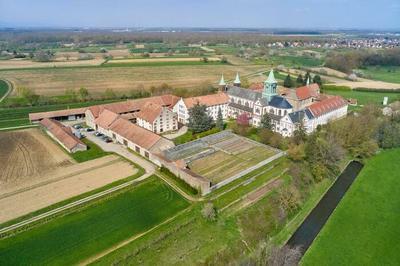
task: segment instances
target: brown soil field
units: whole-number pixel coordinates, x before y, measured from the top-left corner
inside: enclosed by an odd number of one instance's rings
[[[0,224],[59,202],[81,194],[104,186],[113,182],[135,174],[137,170],[130,164],[117,156],[111,155],[80,164],[76,164],[44,173],[41,177],[42,182],[27,186],[26,184],[14,188],[14,191],[10,191],[0,194]]]
[[[101,58],[97,58],[90,60],[77,60],[73,57],[70,58],[70,61],[63,60],[62,55],[55,60],[62,60],[64,61],[44,62],[36,62],[28,60],[0,60],[0,69],[9,69],[32,68],[40,68],[47,67],[49,68],[71,66],[88,66],[99,65],[105,61]],[[68,53],[63,53],[66,54]]]
[[[161,58],[163,57],[159,58],[153,58],[133,59],[135,58],[130,59],[112,60],[108,61],[108,63],[134,63],[153,62],[192,62],[201,61],[202,59],[203,58],[193,57],[185,57],[181,58],[167,57]],[[216,57],[209,57],[208,60],[211,61],[220,61],[220,58]]]
[[[25,182],[35,180],[45,173],[55,169],[73,164],[69,156],[64,152],[42,132],[38,129],[29,129],[10,132],[0,132],[0,165],[2,166],[2,170],[0,173],[0,188],[3,189],[13,187]]]
[[[16,87],[24,87],[34,89],[36,93],[44,95],[60,95],[64,94],[66,89],[71,88],[79,89],[81,87],[86,87],[92,95],[99,95],[108,88],[121,92],[126,92],[136,89],[138,85],[142,85],[147,89],[154,85],[157,86],[163,83],[167,83],[172,86],[178,88],[187,88],[192,89],[197,87],[205,81],[213,82],[216,86],[222,73],[223,73],[226,80],[234,79],[237,70],[242,76],[248,74],[265,69],[263,66],[249,65],[242,66],[224,65],[194,65],[192,66],[175,66],[145,67],[106,67],[92,68],[36,69],[13,71],[0,71],[0,77],[6,78],[15,83]]]

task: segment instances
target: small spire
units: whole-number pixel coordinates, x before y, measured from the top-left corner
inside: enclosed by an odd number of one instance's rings
[[[224,80],[224,77],[222,73],[221,78],[219,84],[219,86],[225,86],[226,84]]]
[[[241,82],[239,77],[239,73],[237,71],[236,77],[234,81],[234,84],[240,84]]]
[[[309,86],[310,84],[310,77],[308,77],[307,80],[306,85]]]
[[[268,77],[266,81],[268,83],[277,83],[277,82],[274,76],[274,72],[272,68],[271,70]]]

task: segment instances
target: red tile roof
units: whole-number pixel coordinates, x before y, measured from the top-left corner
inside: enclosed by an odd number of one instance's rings
[[[264,83],[260,82],[261,83],[252,83],[249,87],[249,89],[256,91],[262,92],[264,88]]]
[[[225,93],[220,92],[220,93],[202,96],[186,98],[184,99],[183,100],[187,108],[189,109],[191,108],[198,103],[202,105],[211,106],[224,104],[228,103],[229,99],[228,95]]]
[[[343,97],[338,96],[334,96],[315,103],[314,103],[308,107],[314,116],[314,117],[318,117],[322,115],[330,112],[346,105],[347,105],[347,101],[342,98]]]
[[[96,124],[102,128],[107,129],[108,129],[111,124],[117,119],[119,115],[107,109],[103,109],[99,115],[98,118],[95,119],[95,124]]]
[[[307,86],[300,87],[296,88],[296,95],[299,100],[304,100],[313,97],[318,97],[319,85],[316,83],[314,83]]]
[[[51,119],[45,118],[39,122],[43,126],[57,138],[67,149],[71,150],[79,144],[86,146],[81,140],[74,135],[70,127],[67,127],[62,124],[58,121]]]
[[[86,107],[82,108],[76,108],[61,110],[45,112],[30,113],[29,116],[30,121],[35,121],[40,120],[46,118],[52,118],[64,116],[75,115],[79,115],[79,114],[83,115],[88,108]]]
[[[163,107],[161,105],[152,103],[153,102],[147,102],[141,109],[138,113],[136,113],[137,118],[143,119],[144,120],[150,123],[153,123],[155,120],[162,112]]]
[[[110,129],[111,130],[126,139],[148,150],[150,150],[161,138],[160,136],[152,132],[138,126],[122,118],[119,118],[111,124]]]
[[[167,94],[168,95],[157,96],[146,98],[132,100],[128,100],[124,102],[119,102],[101,105],[94,106],[87,108],[91,111],[95,118],[97,118],[103,109],[107,109],[115,113],[120,114],[139,111],[143,108],[144,105],[149,102],[163,106],[171,108],[179,101],[179,97],[173,95]]]

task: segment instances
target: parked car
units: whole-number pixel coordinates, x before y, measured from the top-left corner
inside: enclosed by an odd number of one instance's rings
[[[92,128],[88,127],[87,129],[86,127],[86,132],[92,132],[95,130]]]
[[[108,137],[107,137],[103,139],[104,141],[104,142],[108,143],[112,142],[112,139]]]
[[[76,129],[81,129],[82,127],[82,125],[79,124],[72,126]]]
[[[103,134],[99,132],[95,132],[94,136],[95,135],[97,137],[102,137],[103,135]]]

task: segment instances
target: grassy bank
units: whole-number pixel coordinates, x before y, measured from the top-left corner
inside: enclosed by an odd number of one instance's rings
[[[0,98],[4,96],[7,92],[9,88],[8,89],[8,85],[4,80],[0,80]]]
[[[111,153],[103,151],[100,147],[86,138],[83,138],[82,141],[83,142],[87,145],[87,150],[85,151],[78,151],[74,153],[70,153],[70,155],[73,159],[79,163],[95,159],[111,154]]]
[[[397,248],[400,231],[400,218],[397,210],[400,205],[400,166],[400,149],[395,149],[382,152],[369,160],[324,227],[302,260],[302,265],[397,265],[400,260],[400,255]]]
[[[68,265],[75,264],[130,237],[147,230],[177,213],[187,207],[188,203],[157,178],[153,177],[143,183],[113,197],[81,211],[57,218],[48,223],[0,241],[0,264],[6,265],[25,264],[35,265],[52,264],[61,264]]]

